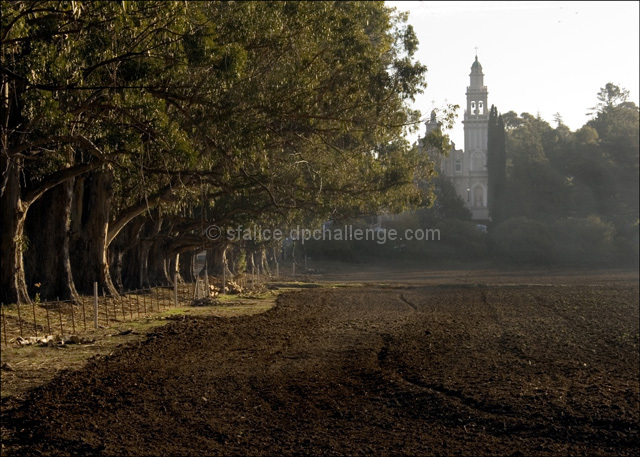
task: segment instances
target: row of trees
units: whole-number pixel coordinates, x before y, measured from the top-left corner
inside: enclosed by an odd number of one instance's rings
[[[151,281],[171,281],[191,272],[193,254],[207,248],[211,263],[223,268],[228,242],[223,237],[214,241],[205,236],[205,228],[213,223],[222,229],[253,224],[282,227],[381,211],[397,211],[429,201],[429,190],[414,184],[433,175],[433,164],[402,139],[405,128],[416,126],[420,115],[406,106],[424,87],[425,67],[413,59],[418,43],[404,16],[378,2],[108,2],[2,1],[1,181],[2,227],[0,281],[1,302],[28,302],[37,285],[42,297],[74,298],[78,293],[90,291],[94,280],[114,296],[125,287],[143,287]],[[263,251],[265,245],[255,240],[249,248]]]

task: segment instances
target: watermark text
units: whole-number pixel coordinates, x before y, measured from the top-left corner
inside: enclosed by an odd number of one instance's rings
[[[242,241],[261,241],[265,242],[286,240],[299,241],[303,244],[310,241],[370,241],[382,245],[390,241],[440,241],[440,230],[428,228],[413,228],[402,230],[379,228],[364,228],[347,225],[339,227],[326,227],[311,229],[298,226],[288,230],[276,228],[263,228],[259,226],[246,227],[240,226],[224,230],[214,224],[205,229],[206,237],[214,241],[222,239],[233,242]]]

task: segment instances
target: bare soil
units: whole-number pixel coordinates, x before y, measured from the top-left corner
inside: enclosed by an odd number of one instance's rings
[[[45,347],[39,345],[21,346],[15,342],[2,346],[1,361],[3,368],[1,372],[1,398],[11,397],[11,405],[24,400],[29,390],[50,382],[61,370],[76,370],[84,367],[89,359],[96,356],[111,355],[124,344],[147,340],[146,335],[154,329],[167,324],[167,319],[172,319],[178,316],[187,316],[210,315],[220,317],[228,317],[261,313],[275,305],[275,295],[266,295],[259,298],[241,298],[237,296],[225,296],[223,302],[213,306],[200,307],[182,306],[151,314],[135,320],[112,320],[109,327],[101,326],[97,329],[88,329],[78,328],[78,334],[84,342],[80,344],[68,344]],[[17,321],[13,319],[13,336],[19,334]],[[5,428],[0,426],[3,442]],[[33,332],[25,332],[25,336],[32,336]],[[38,334],[43,337],[43,331]],[[68,331],[65,338],[70,336]],[[59,330],[55,335],[60,335]]]
[[[23,455],[534,455],[639,456],[640,426],[638,297],[637,274],[567,274],[564,281],[555,276],[494,276],[486,273],[464,283],[443,279],[430,281],[424,273],[422,283],[315,288],[282,294],[276,306],[265,313],[235,318],[184,316],[109,355],[94,358],[81,370],[63,372],[48,383],[29,392],[23,401],[3,398],[4,454]]]

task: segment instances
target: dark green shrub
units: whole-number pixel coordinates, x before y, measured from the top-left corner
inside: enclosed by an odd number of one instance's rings
[[[509,263],[528,264],[548,264],[554,262],[553,254],[554,242],[552,233],[548,226],[538,221],[522,217],[517,217],[509,219],[495,227],[490,234],[492,251],[496,259]]]
[[[612,224],[602,221],[598,216],[591,216],[586,218],[567,218],[556,221],[552,228],[555,240],[554,256],[558,263],[572,265],[583,265],[587,266],[605,264],[609,263],[616,258],[616,248],[614,242],[615,230]]]

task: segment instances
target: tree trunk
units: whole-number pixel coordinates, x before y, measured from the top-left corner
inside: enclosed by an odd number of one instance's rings
[[[165,282],[170,285],[172,282],[167,280],[165,272],[165,261],[168,254],[165,248],[165,239],[159,238],[149,244],[147,255],[148,260],[147,267],[147,279],[156,282]]]
[[[262,246],[260,249],[259,260],[260,270],[263,275],[266,275],[271,276],[271,272],[268,260],[267,255],[266,247]]]
[[[20,174],[22,167],[22,159],[16,156],[11,158],[8,153],[10,137],[8,132],[16,127],[21,121],[20,111],[16,101],[21,100],[15,92],[15,84],[11,83],[7,75],[2,74],[2,95],[0,105],[0,126],[2,151],[0,155],[0,172],[2,176],[0,198],[0,213],[2,224],[0,239],[0,301],[4,303],[29,303],[24,271],[22,252],[24,245],[27,241],[24,237],[24,226],[27,209],[24,204],[21,197]]]
[[[173,280],[168,278],[166,266],[166,260],[169,255],[166,245],[166,241],[165,237],[159,236],[154,241],[150,241],[149,246],[144,248],[148,249],[147,254],[147,281],[162,282],[168,284],[172,284]]]
[[[112,242],[110,249],[108,250],[109,262],[109,269],[113,284],[120,294],[123,294],[125,292],[124,287],[122,280],[122,273],[125,251],[121,246],[115,246]]]
[[[123,252],[120,271],[121,275],[121,281],[123,286],[123,290],[127,291],[136,290],[142,288],[146,278],[142,270],[142,256],[143,244],[141,240],[140,242],[125,252]]]
[[[183,252],[180,256],[179,269],[180,275],[184,281],[190,283],[195,282],[195,273],[193,268],[194,252]]]
[[[23,261],[23,247],[28,242],[24,235],[24,227],[26,215],[26,209],[20,195],[20,179],[21,159],[17,158],[9,159],[2,154],[0,162],[3,171],[6,170],[6,185],[0,201],[0,212],[2,219],[1,242],[0,241],[2,264],[0,268],[0,300],[4,303],[30,303],[26,285]]]
[[[184,282],[180,274],[180,254],[176,254],[165,258],[163,263],[163,267],[165,278],[170,284],[174,285],[174,279],[177,280],[178,284]]]
[[[1,252],[2,263],[0,267],[0,300],[7,303],[30,303],[26,281],[23,256],[23,252],[29,243],[24,231],[28,210],[49,190],[73,180],[74,177],[86,172],[97,165],[86,164],[64,168],[51,175],[34,188],[23,193],[20,181],[22,169],[22,159],[16,156],[9,158],[0,153],[0,165],[6,172],[6,184],[0,200],[0,213],[2,217]],[[54,246],[51,252],[60,253],[64,258],[56,261],[57,266],[61,265],[62,271],[53,271],[59,267],[45,265],[44,268],[51,268],[47,280],[49,284],[57,283],[56,288],[60,287],[60,295],[73,297],[76,293],[73,286],[71,267],[66,264],[67,240],[64,241],[68,215],[65,215],[69,204],[64,201],[69,196],[62,193],[61,200],[54,205],[62,210],[62,220],[55,212],[50,216],[54,221],[54,232],[42,232],[35,238],[46,237],[58,232],[62,244],[56,244],[52,239],[47,246]],[[60,276],[64,284],[60,286],[58,278],[53,283],[51,278]]]
[[[247,273],[252,275],[258,273],[259,273],[258,266],[256,263],[255,258],[255,252],[251,251],[251,252],[247,254],[246,258],[247,264]]]
[[[73,186],[73,180],[67,180],[46,193],[30,207],[25,227],[29,239],[29,247],[24,254],[25,269],[28,285],[44,299],[54,299],[59,297],[64,300],[76,300],[78,295],[74,284],[69,254],[70,226],[70,220]]]
[[[231,245],[225,250],[224,257],[224,262],[227,266],[228,270],[232,275],[236,275],[240,273],[237,265],[237,254],[234,253],[235,249]]]
[[[163,245],[163,240],[159,240],[158,237],[161,232],[163,224],[162,212],[157,207],[152,213],[152,218],[147,217],[138,243],[135,248],[137,252],[135,258],[132,258],[131,265],[136,271],[130,271],[127,281],[135,284],[135,287],[142,288],[148,287],[151,284],[150,277],[155,284],[167,284],[161,275],[155,274],[161,269],[152,267],[155,265],[151,256],[153,251],[151,247]]]
[[[229,249],[230,245],[226,243],[223,244],[218,244],[209,249],[206,250],[207,265],[209,274],[220,276],[223,276],[223,268],[227,270],[224,273],[228,279],[234,276],[235,268],[230,268],[229,256],[231,254]]]
[[[133,223],[126,226],[113,241],[109,246],[110,262],[110,271],[113,282],[121,293],[125,292],[125,287],[131,287],[125,284],[125,280],[124,276],[125,272],[129,275],[133,271],[137,271],[138,262],[131,262],[129,254],[140,244],[140,234],[145,223],[145,219],[139,216]],[[138,253],[134,252],[134,255]]]
[[[77,180],[79,186],[84,186],[84,191],[78,193],[84,196],[82,204],[73,207],[81,210],[80,214],[75,213],[71,216],[77,220],[73,225],[78,225],[78,218],[81,228],[80,232],[74,232],[71,251],[72,267],[77,289],[88,294],[93,293],[93,284],[96,280],[100,288],[105,292],[118,298],[119,294],[112,282],[109,269],[108,258],[107,236],[112,186],[112,175],[110,170],[94,172]]]

